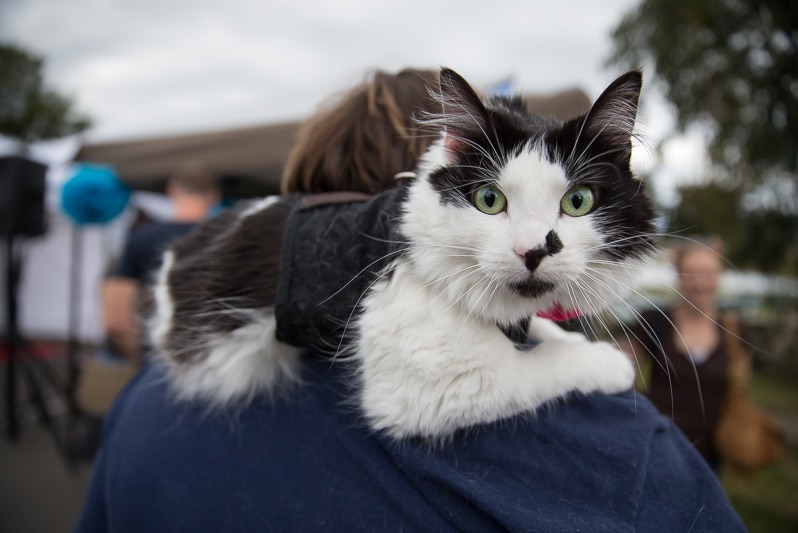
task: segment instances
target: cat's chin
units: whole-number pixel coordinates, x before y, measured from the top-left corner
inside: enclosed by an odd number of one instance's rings
[[[554,291],[556,287],[553,283],[535,278],[530,277],[520,282],[511,283],[511,288],[517,293],[523,297],[527,298],[536,299],[541,297]]]

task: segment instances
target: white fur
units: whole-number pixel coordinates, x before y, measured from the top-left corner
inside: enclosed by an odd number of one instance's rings
[[[547,402],[575,391],[583,393],[595,392],[616,393],[630,388],[634,378],[634,366],[623,353],[605,343],[592,343],[574,338],[544,341],[530,351],[521,351],[493,324],[468,313],[441,297],[438,290],[418,277],[410,263],[400,261],[389,281],[380,282],[371,292],[364,303],[365,310],[359,323],[360,337],[355,355],[362,373],[361,407],[372,427],[396,438],[415,436],[442,438],[461,428],[497,420],[534,409]]]
[[[540,342],[553,341],[573,342],[574,343],[587,342],[587,338],[581,333],[577,332],[567,331],[559,327],[553,321],[538,317],[532,317],[528,329],[528,337]]]
[[[240,214],[239,220],[246,218],[252,215],[264,210],[268,208],[279,200],[279,196],[270,196],[263,198],[256,201],[249,207]]]
[[[163,346],[172,327],[172,322],[174,314],[174,306],[169,288],[169,275],[174,263],[174,251],[168,250],[164,253],[161,265],[157,275],[153,293],[155,302],[155,311],[149,325],[150,337],[154,346]]]
[[[177,396],[182,399],[201,399],[209,401],[211,405],[220,406],[247,402],[257,395],[263,393],[271,394],[279,384],[288,384],[299,379],[300,349],[277,341],[275,337],[276,321],[273,313],[265,310],[257,312],[258,317],[243,327],[237,329],[226,335],[218,335],[209,340],[207,355],[200,362],[187,365],[171,364],[173,380]]]

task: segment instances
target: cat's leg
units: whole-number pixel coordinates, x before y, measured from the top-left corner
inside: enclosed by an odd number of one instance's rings
[[[413,436],[442,438],[461,428],[502,419],[524,412],[531,411],[544,404],[572,393],[617,393],[631,388],[635,371],[628,357],[607,343],[574,342],[570,339],[545,341],[528,351],[519,351],[498,328],[464,313],[401,268],[397,268],[391,281],[380,285],[368,297],[359,323],[360,337],[356,351],[362,378],[361,404],[373,428],[398,438]]]

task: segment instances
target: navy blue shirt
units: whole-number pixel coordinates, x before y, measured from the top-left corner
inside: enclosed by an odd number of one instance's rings
[[[384,531],[574,531],[641,532],[652,531],[733,532],[745,530],[711,471],[682,434],[643,397],[629,394],[574,396],[528,415],[463,431],[447,443],[433,448],[415,439],[398,442],[368,432],[351,402],[346,370],[321,360],[305,361],[304,384],[276,400],[264,398],[236,411],[212,412],[200,405],[178,404],[171,398],[162,368],[152,362],[124,392],[110,414],[77,532],[115,532]]]
[[[197,222],[146,222],[134,227],[131,231],[124,248],[123,253],[112,275],[134,280],[144,284],[149,283],[154,273],[160,266],[164,251],[177,239],[187,234],[197,226]]]

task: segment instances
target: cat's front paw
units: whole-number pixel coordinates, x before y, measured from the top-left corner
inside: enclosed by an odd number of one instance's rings
[[[607,394],[617,394],[631,389],[635,379],[635,367],[628,355],[610,343],[604,342],[591,342],[587,351],[588,363],[596,381],[597,391]]]
[[[580,332],[574,331],[563,331],[561,340],[565,342],[572,343],[583,343],[588,342],[586,336]]]
[[[528,329],[528,335],[530,339],[540,342],[551,341],[557,341],[569,343],[583,343],[587,342],[587,338],[582,333],[574,331],[567,331],[561,328],[558,324],[551,320],[536,316],[531,318]]]

